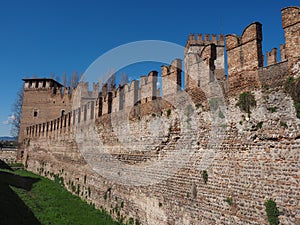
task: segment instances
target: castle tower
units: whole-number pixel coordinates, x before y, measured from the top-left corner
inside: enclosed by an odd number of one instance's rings
[[[63,93],[62,92],[63,85],[56,81],[52,79],[46,78],[33,78],[31,79],[23,79],[24,83],[24,94],[22,108],[22,117],[20,123],[19,139],[18,140],[19,144],[22,144],[25,136],[25,131],[26,127],[36,124],[44,123],[51,120],[62,116],[67,112],[71,111],[72,105],[72,99],[67,90]]]
[[[207,74],[202,74],[201,68],[198,66],[201,61],[200,56],[206,45],[214,44],[216,47],[216,55],[214,63],[215,64],[214,73],[214,77],[218,79],[222,79],[225,75],[224,49],[224,36],[222,35],[216,36],[218,35],[212,35],[206,34],[204,35],[200,34],[196,37],[193,33],[189,37],[189,38],[185,47],[185,87],[187,89],[191,88],[196,85],[197,87],[202,76],[207,76]]]
[[[157,98],[157,88],[158,72],[156,71],[152,71],[146,76],[141,76],[141,92],[140,90],[141,96],[141,103],[146,103],[151,101],[156,98]]]
[[[262,25],[258,22],[254,22],[247,26],[244,30],[241,36],[233,34],[226,35],[226,47],[228,59],[228,72],[229,92],[233,95],[249,89],[257,87],[260,85],[258,75],[258,68],[263,67],[262,40]]]
[[[181,82],[182,66],[182,60],[180,59],[176,59],[174,60],[173,60],[170,66],[164,65],[163,65],[161,70],[162,78],[162,94],[163,96],[167,96],[171,95],[176,94],[177,91],[181,89],[182,81]]]
[[[223,80],[225,77],[225,69],[224,46],[224,35],[212,35],[204,34],[206,35],[199,34],[196,39],[196,35],[190,34],[189,38],[185,47],[184,65],[185,71],[185,81],[184,83],[185,89],[190,95],[195,103],[199,103],[205,100],[205,92],[204,87],[207,87],[210,82],[217,80]]]
[[[285,44],[285,51],[286,57],[288,60],[288,66],[291,72],[293,73],[293,68],[297,62],[300,62],[300,7],[288,7],[283,9],[282,10],[282,26],[284,30]]]

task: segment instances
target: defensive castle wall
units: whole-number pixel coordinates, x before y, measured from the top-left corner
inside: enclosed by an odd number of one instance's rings
[[[158,224],[162,225],[201,224],[268,224],[264,203],[269,199],[274,200],[280,212],[279,219],[281,224],[300,224],[299,188],[300,184],[300,120],[296,105],[300,101],[295,94],[296,90],[290,87],[298,84],[300,75],[300,7],[289,7],[282,10],[282,23],[286,42],[280,46],[280,61],[277,56],[278,50],[273,49],[266,53],[266,66],[262,52],[262,24],[255,22],[246,27],[241,36],[232,34],[224,36],[190,35],[185,47],[184,66],[184,76],[185,90],[182,90],[182,63],[180,59],[176,59],[168,65],[163,65],[161,69],[162,81],[162,95],[157,85],[158,72],[152,71],[147,75],[117,88],[109,88],[105,83],[100,93],[98,84],[93,84],[93,90],[89,91],[87,83],[81,82],[71,95],[65,94],[53,95],[56,83],[43,88],[42,82],[33,90],[25,83],[26,100],[22,108],[30,112],[31,99],[38,107],[40,98],[30,99],[34,94],[43,92],[48,102],[58,102],[67,110],[61,115],[61,108],[53,109],[56,113],[43,120],[29,118],[30,124],[23,124],[23,146],[19,155],[28,169],[47,177],[57,180],[70,191],[99,208],[104,207],[115,219],[133,224]],[[251,104],[243,102],[242,96],[252,96]],[[225,50],[227,54],[228,75],[225,75]],[[30,114],[21,118],[25,121]]]

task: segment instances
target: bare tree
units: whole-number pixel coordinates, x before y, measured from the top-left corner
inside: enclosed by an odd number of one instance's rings
[[[119,76],[119,85],[121,85],[121,86],[126,84],[129,83],[129,78],[127,74],[125,73],[120,73]]]
[[[116,86],[116,74],[114,70],[109,71],[107,74],[106,73],[108,87],[108,91],[111,91],[113,88],[114,87]]]
[[[65,88],[67,84],[67,82],[66,73],[63,73],[62,78],[62,84]]]
[[[11,130],[10,132],[12,136],[17,137],[19,134],[20,128],[20,124],[22,113],[22,107],[24,95],[24,90],[23,86],[22,86],[17,93],[17,95],[14,103],[12,106],[12,118],[10,122],[11,124]]]
[[[77,73],[78,72],[74,72],[70,78],[69,78],[68,82],[68,86],[71,87],[77,87],[77,86],[79,82],[80,78]]]

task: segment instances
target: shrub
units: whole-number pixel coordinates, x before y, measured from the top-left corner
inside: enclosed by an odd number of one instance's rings
[[[270,88],[268,84],[263,84],[262,87],[264,90],[269,90],[269,88]]]
[[[208,179],[208,174],[206,170],[203,170],[202,173],[202,177],[204,181],[205,185],[207,183]]]
[[[225,200],[228,204],[230,207],[233,203],[232,197],[227,197]]]
[[[201,103],[197,103],[195,106],[197,109],[203,106],[202,105]]]
[[[286,122],[280,121],[280,126],[283,126],[281,127],[287,128],[288,127]]]
[[[224,119],[225,117],[222,111],[220,109],[218,114],[219,118]]]
[[[127,225],[133,225],[134,223],[134,219],[131,217],[130,217],[127,223],[129,224]]]
[[[240,94],[238,103],[237,104],[242,111],[249,113],[251,113],[250,109],[252,108],[250,107],[255,107],[256,105],[256,101],[254,95],[249,92],[244,92]]]
[[[279,212],[279,211],[277,207],[275,202],[271,199],[270,199],[265,202],[265,206],[268,219],[269,224],[272,225],[278,225],[279,223],[279,218],[278,220]]]
[[[261,129],[263,124],[263,122],[258,122],[260,123],[257,123],[256,127],[257,129]]]
[[[271,107],[266,109],[271,112],[272,113],[273,113],[277,111],[277,107]]]
[[[171,109],[168,109],[166,112],[168,117],[169,117],[171,113]]]

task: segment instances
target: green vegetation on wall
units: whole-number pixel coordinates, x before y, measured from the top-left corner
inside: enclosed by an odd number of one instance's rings
[[[272,113],[276,112],[277,111],[277,107],[270,107],[266,109]]]
[[[258,122],[256,126],[257,129],[261,129],[263,124],[262,120],[261,122]]]
[[[225,203],[226,201],[228,205],[231,206],[232,206],[233,202],[233,201],[232,197],[228,197],[225,199]]]
[[[270,199],[265,202],[266,211],[268,219],[269,224],[272,225],[278,225],[279,223],[279,218],[278,220],[279,212],[279,211],[277,207],[275,202],[271,199]]]
[[[166,111],[168,118],[171,114],[171,109],[169,109]]]
[[[296,111],[296,115],[299,119],[300,117],[300,79],[295,79],[292,77],[290,77],[286,80],[285,87],[286,92],[290,94],[294,102],[294,106]]]
[[[249,114],[251,113],[251,109],[252,107],[256,107],[256,102],[255,98],[253,94],[249,92],[244,92],[240,94],[239,99],[237,105],[239,106],[240,110],[245,112]]]
[[[208,174],[206,170],[203,170],[202,173],[202,177],[205,184],[207,183],[208,179]]]

